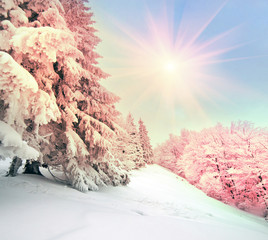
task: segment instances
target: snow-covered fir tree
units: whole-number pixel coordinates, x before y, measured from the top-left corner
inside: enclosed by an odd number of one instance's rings
[[[89,189],[98,189],[98,186],[109,184],[117,185],[127,183],[128,179],[126,174],[113,164],[113,159],[107,152],[112,145],[111,141],[121,128],[115,123],[118,113],[113,104],[119,99],[100,85],[99,81],[108,76],[100,68],[96,66],[99,55],[95,52],[95,47],[100,40],[95,35],[95,30],[92,24],[92,15],[84,5],[86,1],[82,0],[2,0],[0,4],[1,26],[0,36],[1,106],[1,119],[16,130],[30,145],[40,152],[39,161],[50,166],[60,166],[64,172],[70,184],[83,192]]]
[[[126,130],[128,134],[126,141],[126,145],[125,152],[131,160],[135,162],[136,168],[137,168],[141,167],[145,165],[145,160],[143,157],[143,151],[140,140],[139,133],[135,124],[133,116],[129,113],[126,120]]]
[[[113,146],[111,150],[112,155],[114,156],[117,161],[118,166],[119,166],[128,171],[130,171],[136,168],[136,165],[133,158],[133,154],[127,151],[129,142],[130,142],[130,136],[126,129],[126,122],[123,116],[121,115],[117,120],[117,124],[120,126],[122,130],[120,134],[117,134],[114,138],[113,142],[114,142]]]
[[[144,123],[140,118],[139,123],[139,131],[140,141],[143,152],[143,157],[146,163],[152,163],[153,152],[151,142],[150,144],[150,139],[148,135],[148,132],[145,125],[144,124]]]
[[[152,163],[153,152],[152,147],[150,143],[150,139],[148,136],[148,132],[142,120],[139,121],[139,131],[137,131],[137,128],[134,122],[134,119],[130,113],[125,120],[122,116],[118,119],[118,124],[124,131],[121,132],[121,134],[117,135],[114,141],[115,143],[113,149],[113,154],[120,162],[124,169],[129,170],[127,171],[137,168],[141,167],[145,165],[145,163]]]

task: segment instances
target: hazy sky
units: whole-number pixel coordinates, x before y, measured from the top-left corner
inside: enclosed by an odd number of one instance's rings
[[[90,3],[102,43],[98,45],[97,52],[104,56],[100,61],[100,65],[105,72],[111,74],[110,78],[102,82],[109,90],[122,98],[117,107],[125,114],[132,112],[136,121],[141,117],[147,126],[153,144],[162,143],[170,133],[178,134],[182,128],[196,130],[215,125],[218,121],[226,125],[232,121],[243,120],[251,121],[262,127],[267,126],[268,112],[268,0],[262,0],[166,0],[91,0]]]

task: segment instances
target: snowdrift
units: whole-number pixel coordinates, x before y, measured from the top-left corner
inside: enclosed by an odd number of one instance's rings
[[[132,173],[130,185],[126,186],[101,188],[98,192],[81,193],[69,187],[40,176],[23,175],[13,178],[3,176],[8,167],[8,161],[0,161],[0,224],[1,228],[0,238],[4,240],[23,239],[54,240],[92,239],[100,240],[105,239],[128,240],[137,239],[170,240],[174,239],[187,240],[197,239],[202,240],[227,240],[237,239],[252,240],[268,240],[268,223],[262,219],[231,207],[208,197],[202,192],[179,177],[158,165],[152,165]]]

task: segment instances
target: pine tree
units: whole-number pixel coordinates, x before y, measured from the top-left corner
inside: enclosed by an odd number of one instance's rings
[[[116,135],[113,141],[114,142],[113,147],[111,151],[112,155],[116,158],[117,162],[117,165],[128,171],[130,171],[136,168],[136,165],[133,158],[133,154],[129,152],[128,151],[128,145],[130,141],[130,136],[127,131],[126,126],[125,119],[121,115],[118,119],[117,123],[121,128],[122,129],[121,133]]]
[[[129,113],[126,120],[126,128],[128,135],[127,139],[126,140],[126,149],[125,151],[130,158],[131,160],[135,162],[136,168],[139,168],[145,165],[145,161],[143,157],[143,151],[140,140],[139,134],[137,130],[137,128],[134,122],[134,119],[130,113]]]
[[[145,162],[149,164],[152,163],[153,152],[152,147],[150,141],[150,139],[148,135],[148,132],[145,125],[144,124],[144,123],[140,118],[139,123],[139,131],[140,141],[143,152],[143,158]]]
[[[9,5],[2,2],[0,9],[2,30],[0,31],[1,47],[0,71],[2,71],[1,92],[1,99],[4,111],[3,120],[16,129],[31,146],[40,151],[39,162],[52,166],[60,166],[64,172],[70,184],[83,192],[89,189],[96,189],[102,185],[110,184],[114,185],[127,183],[128,179],[125,173],[118,168],[114,166],[112,159],[108,153],[113,144],[111,141],[121,129],[116,123],[118,112],[113,104],[120,99],[100,85],[100,80],[108,77],[101,69],[96,66],[99,55],[95,52],[95,46],[100,40],[95,35],[95,30],[93,26],[92,15],[85,6],[83,0],[54,0],[16,1],[11,0]]]

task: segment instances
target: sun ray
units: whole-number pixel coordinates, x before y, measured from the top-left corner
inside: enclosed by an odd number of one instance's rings
[[[202,44],[199,45],[195,50],[195,54],[197,54],[202,50],[206,49],[207,48],[213,44],[218,42],[220,40],[229,35],[235,31],[239,29],[238,28],[241,26],[237,26],[220,34],[206,41]]]
[[[258,55],[258,56],[242,57],[233,58],[221,59],[209,61],[206,62],[206,64],[215,64],[227,62],[239,61],[244,60],[257,59],[255,58],[267,57],[268,55]]]
[[[132,101],[132,108],[138,108],[153,99],[158,99],[159,104],[159,108],[172,109],[174,117],[179,108],[185,115],[190,116],[198,115],[201,118],[209,120],[207,115],[206,117],[205,102],[217,106],[213,98],[224,99],[223,94],[220,93],[220,84],[228,82],[226,79],[216,76],[215,73],[210,73],[210,69],[216,64],[220,63],[247,59],[246,57],[228,58],[224,58],[225,54],[238,48],[243,46],[248,43],[239,44],[229,43],[229,37],[241,27],[239,26],[218,33],[204,40],[201,36],[224,8],[227,2],[226,0],[204,23],[197,23],[201,26],[189,35],[187,31],[194,22],[187,21],[182,14],[181,22],[177,24],[177,28],[170,24],[173,21],[172,16],[168,14],[166,9],[161,16],[157,15],[157,19],[150,11],[147,11],[146,24],[147,31],[140,34],[129,27],[117,22],[116,24],[120,31],[124,33],[124,37],[112,37],[111,39],[120,50],[117,58],[110,59],[111,63],[107,71],[111,73],[113,81],[122,82],[123,91],[118,95],[122,98],[134,95],[136,99]]]
[[[209,19],[199,30],[192,38],[188,43],[186,46],[186,48],[190,48],[196,41],[200,36],[207,28],[215,18],[222,10],[228,1],[228,0],[224,2],[215,12]]]

